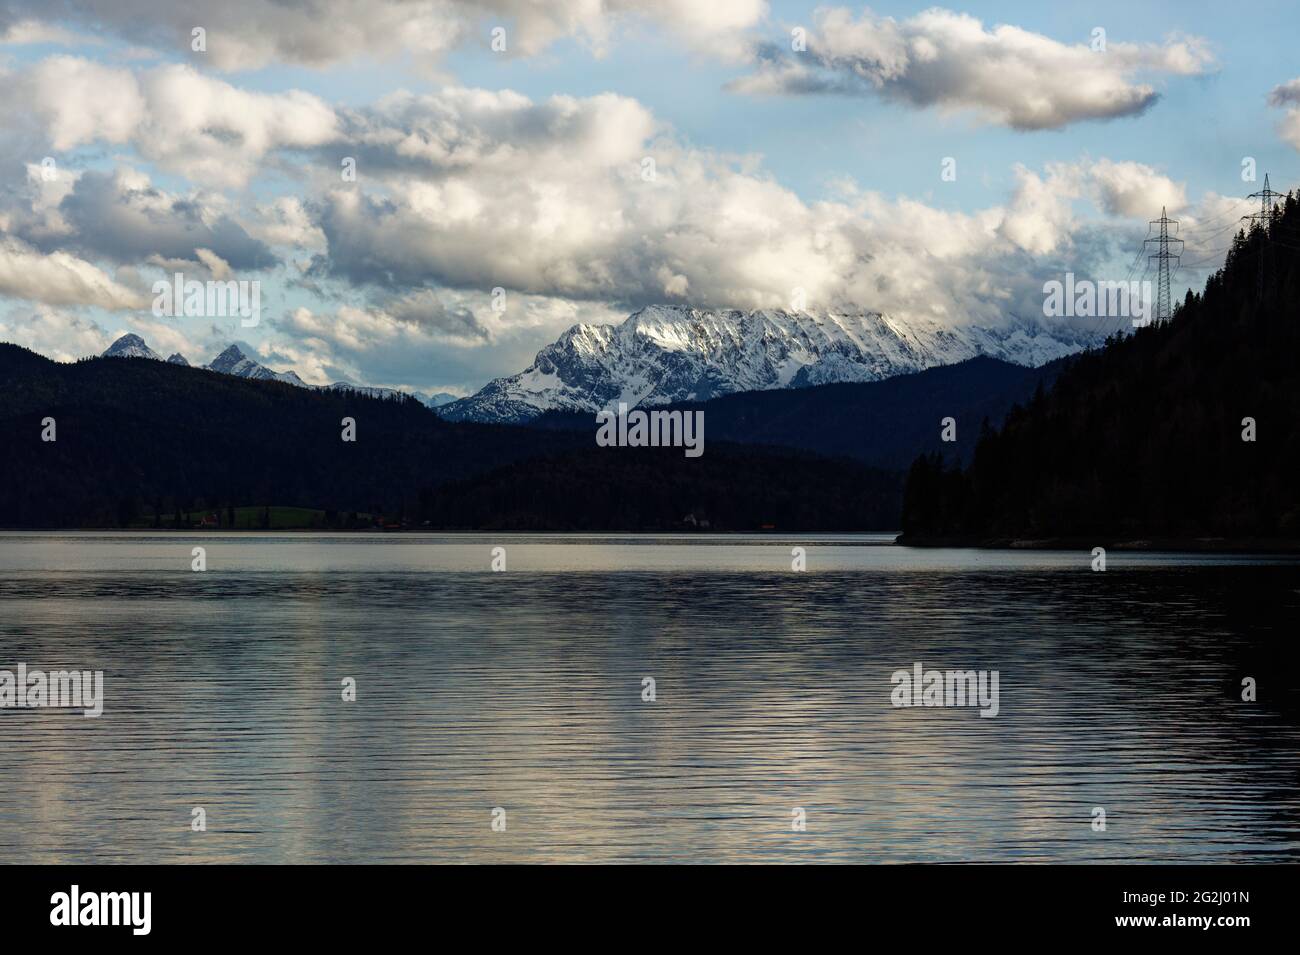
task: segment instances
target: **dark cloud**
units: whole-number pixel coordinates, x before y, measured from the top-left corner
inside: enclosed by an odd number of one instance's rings
[[[171,197],[144,182],[141,177],[121,173],[109,174],[91,171],[82,174],[69,194],[59,203],[59,211],[73,231],[62,243],[86,255],[102,257],[117,263],[143,263],[152,258],[197,260],[197,249],[208,249],[237,270],[267,269],[278,263],[269,246],[249,235],[244,228],[227,215],[214,212],[197,199]]]

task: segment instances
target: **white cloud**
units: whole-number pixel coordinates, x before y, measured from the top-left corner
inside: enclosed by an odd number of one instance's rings
[[[257,171],[260,160],[273,150],[305,148],[328,142],[337,135],[335,111],[316,96],[296,90],[274,94],[248,92],[184,66],[170,65],[145,72],[140,83],[148,106],[147,119],[136,140],[137,149],[145,157],[194,181],[221,186],[241,186]]]
[[[522,368],[533,358],[538,348],[578,322],[606,323],[620,321],[627,316],[600,303],[587,303],[510,293],[506,314],[494,312],[489,294],[423,290],[365,305],[344,305],[322,310],[296,308],[271,323],[262,350],[277,368],[293,367],[307,381],[319,384],[344,379],[391,387],[405,385],[427,391],[446,390],[461,393],[466,382],[477,382]]]
[[[278,62],[323,66],[361,56],[388,57],[403,53],[422,58],[438,57],[454,47],[477,44],[488,50],[492,26],[506,27],[508,55],[535,55],[563,36],[577,37],[600,51],[620,24],[648,20],[697,42],[731,47],[735,36],[755,24],[766,12],[766,0],[546,0],[221,0],[76,0],[58,5],[45,0],[9,0],[0,14],[0,29],[27,36],[63,23],[109,32],[131,42],[190,55],[193,28],[206,29],[206,52],[192,54],[222,71],[254,69]]]
[[[1071,234],[1074,219],[1071,202],[1080,195],[1081,179],[1079,171],[1060,164],[1049,166],[1046,176],[1040,176],[1018,163],[1014,170],[1017,186],[998,228],[999,235],[1020,249],[1032,255],[1046,255],[1056,250]]]
[[[14,21],[0,33],[0,45],[23,45],[44,44],[74,46],[98,45],[103,42],[100,38],[87,34],[74,32],[49,23],[44,23],[35,19]]]
[[[100,354],[113,340],[109,333],[92,318],[73,311],[39,304],[34,306],[13,306],[0,315],[0,341],[18,344],[58,361],[73,361],[84,356]],[[0,262],[4,253],[0,252]]]
[[[279,327],[300,337],[329,341],[354,353],[388,348],[404,343],[416,344],[437,341],[476,344],[489,340],[488,331],[469,307],[450,305],[431,290],[422,290],[376,305],[363,307],[347,304],[342,305],[329,314],[315,313],[303,306],[293,310],[279,323]]]
[[[249,234],[270,246],[280,246],[310,250],[323,250],[325,243],[324,235],[312,220],[302,200],[295,196],[281,196],[270,202],[259,204],[247,226]]]
[[[1073,203],[1088,198],[1106,215],[1147,217],[1143,199],[1181,199],[1182,188],[1139,163],[1108,163],[1050,166],[1045,176],[1021,168],[1008,203],[967,214],[937,210],[915,201],[861,192],[841,201],[807,202],[760,171],[753,157],[728,157],[678,143],[641,105],[621,97],[559,98],[537,103],[513,93],[450,90],[427,96],[401,95],[347,119],[359,147],[357,183],[332,186],[314,204],[329,247],[314,269],[357,285],[400,290],[435,285],[484,293],[497,286],[537,296],[637,305],[664,300],[719,307],[786,307],[794,288],[804,288],[810,303],[824,307],[855,306],[921,314],[956,322],[977,318],[995,322],[1005,315],[1008,293],[988,293],[1002,283],[1031,284],[1032,258],[1068,249],[1077,226]],[[654,160],[654,176],[643,176],[646,157]]]
[[[1049,164],[1042,176],[1021,165],[1015,167],[1017,186],[999,230],[1003,236],[1020,248],[1035,255],[1046,255],[1069,243],[1081,224],[1074,207],[1077,200],[1087,197],[1094,209],[1109,217],[1145,221],[1159,217],[1162,208],[1173,214],[1189,207],[1185,184],[1175,182],[1151,166],[1131,161],[1103,159]]]
[[[19,96],[31,104],[32,113],[42,122],[50,147],[59,152],[89,144],[131,144],[143,158],[193,181],[220,187],[241,187],[258,171],[261,161],[272,151],[318,146],[337,137],[335,111],[316,96],[296,90],[274,94],[246,91],[182,65],[166,65],[139,73],[71,56],[55,56],[43,60],[15,80]]]
[[[132,72],[72,56],[54,56],[41,61],[23,78],[18,91],[30,102],[33,112],[44,122],[52,148],[61,151],[92,142],[119,144],[128,142],[146,118],[146,104]]]
[[[1213,61],[1202,39],[1177,37],[1159,45],[1112,41],[1099,53],[1084,42],[1068,44],[1007,24],[986,29],[978,18],[935,8],[901,21],[864,12],[857,18],[846,8],[821,8],[808,35],[806,52],[791,52],[774,47],[763,49],[756,72],[730,85],[738,92],[801,94],[822,93],[875,94],[916,107],[950,110],[970,109],[989,122],[1024,130],[1057,128],[1083,120],[1113,118],[1141,113],[1159,97],[1154,87],[1135,78],[1140,74],[1194,75],[1205,72]]]
[[[1118,162],[1102,159],[1093,165],[1089,172],[1097,189],[1101,206],[1109,214],[1141,218],[1156,218],[1162,207],[1172,214],[1188,206],[1185,184],[1176,182],[1147,165],[1130,161]]]
[[[197,258],[214,280],[223,281],[229,279],[231,275],[230,264],[208,248],[197,247],[195,253]]]
[[[568,164],[604,166],[641,159],[637,151],[658,127],[651,113],[634,99],[607,93],[583,99],[559,95],[537,104],[517,92],[447,87],[437,93],[418,96],[402,90],[383,98],[372,107],[348,112],[342,121],[339,149],[355,155],[359,176],[409,174],[434,177],[467,170],[487,168],[512,175],[548,175],[547,169]]]
[[[119,283],[93,264],[64,252],[44,254],[12,237],[0,237],[0,295],[58,306],[80,305],[97,306],[112,310],[145,308],[148,302],[142,294]]]
[[[168,322],[155,320],[146,314],[115,314],[108,320],[98,319],[82,309],[37,305],[15,305],[0,313],[0,341],[16,343],[53,359],[66,362],[100,354],[123,334],[132,333],[142,336],[153,349],[165,357],[179,352],[192,364],[203,364],[216,354],[216,350],[229,341],[219,337],[195,338],[185,333],[196,329],[184,329]]]

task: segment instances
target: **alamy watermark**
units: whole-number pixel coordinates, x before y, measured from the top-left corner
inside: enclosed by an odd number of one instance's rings
[[[599,425],[596,435],[596,444],[601,447],[685,447],[685,457],[696,458],[704,453],[704,411],[628,410],[627,403],[619,402],[617,414],[609,408],[596,412],[596,421]]]
[[[78,884],[73,884],[68,892],[56,892],[50,897],[51,909],[49,920],[51,925],[59,927],[98,926],[117,926],[130,927],[134,936],[150,935],[151,928],[151,911],[152,893],[147,891],[113,892],[82,891]]]
[[[19,663],[15,671],[0,668],[0,708],[26,708],[81,709],[85,717],[99,717],[103,710],[103,671],[56,670],[47,672],[39,669],[28,670],[26,663]]]
[[[981,717],[996,717],[999,711],[999,671],[951,670],[925,670],[921,662],[915,662],[911,671],[901,669],[893,672],[891,680],[895,687],[891,693],[891,703],[896,707],[930,706],[949,707],[979,706]]]
[[[155,282],[152,290],[155,296],[151,311],[155,317],[197,317],[202,318],[239,316],[241,327],[252,328],[260,323],[260,280],[211,280],[204,282],[185,279],[183,273],[174,273],[173,281],[161,280]]]
[[[1130,318],[1134,327],[1144,327],[1151,322],[1153,297],[1151,281],[1130,281],[1122,282],[1108,281],[1076,280],[1074,273],[1066,272],[1064,281],[1050,280],[1043,285],[1044,300],[1043,314],[1050,318],[1073,317],[1117,317]]]

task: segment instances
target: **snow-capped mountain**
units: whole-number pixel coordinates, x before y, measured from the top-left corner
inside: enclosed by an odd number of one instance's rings
[[[398,389],[360,385],[344,379],[324,387],[337,391],[347,390],[373,397],[387,398],[399,395],[414,397],[418,401],[431,409],[440,407],[456,400],[456,396],[441,392],[430,395],[417,391],[402,391]]]
[[[108,349],[103,353],[102,357],[145,358],[156,360],[163,360],[161,355],[150,348],[140,336],[133,334],[125,334],[112,343]]]
[[[828,383],[872,381],[984,355],[1034,367],[1100,342],[1109,329],[1061,325],[1050,330],[1027,320],[995,329],[910,320],[906,323],[872,311],[814,313],[777,311],[702,310],[678,306],[649,306],[634,313],[620,325],[576,325],[538,353],[532,365],[519,374],[494,380],[475,394],[439,411],[448,420],[524,422],[548,410],[596,411],[625,401],[629,406],[706,399],[733,392],[798,387]]]
[[[231,345],[204,367],[210,370],[243,378],[258,380],[275,380],[302,387],[310,387],[293,371],[275,372],[248,355],[246,350],[237,343]]]
[[[346,380],[342,380],[323,387],[327,390],[340,391],[349,391],[373,397],[387,398],[400,393],[395,389],[360,385]]]
[[[338,391],[351,391],[370,396],[384,398],[399,395],[410,395],[432,410],[457,400],[456,396],[441,391],[431,396],[418,392],[403,392],[396,389],[361,385],[343,379],[328,386],[317,386],[306,383],[293,371],[276,372],[262,364],[249,354],[255,351],[251,346],[238,342],[231,345],[204,367],[209,370],[255,380],[274,380],[309,389],[322,388]],[[139,335],[125,333],[104,351],[101,357],[141,357],[162,361],[162,356],[150,348]],[[178,352],[166,359],[167,363],[189,366],[187,359]]]

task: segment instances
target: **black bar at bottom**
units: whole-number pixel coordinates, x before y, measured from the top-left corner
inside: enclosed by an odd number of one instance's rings
[[[584,936],[608,940],[609,919],[625,923],[630,938],[690,923],[732,933],[815,932],[837,927],[858,936],[896,929],[915,939],[997,939],[1029,932],[1038,937],[1204,940],[1230,945],[1247,938],[1282,937],[1294,920],[1281,909],[1298,870],[1294,866],[1217,866],[1079,866],[839,867],[779,875],[732,867],[635,873],[602,871],[596,879],[576,869],[544,874],[470,867],[436,873],[420,867],[82,866],[0,868],[0,914],[7,942],[34,935],[52,940],[75,933],[79,942],[115,939],[128,943],[246,940],[339,942],[394,937],[414,929],[459,925],[488,937],[524,931],[536,941]],[[117,921],[119,925],[71,925],[75,884],[78,921]]]

